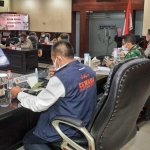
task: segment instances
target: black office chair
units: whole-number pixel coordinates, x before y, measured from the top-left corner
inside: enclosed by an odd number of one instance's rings
[[[30,31],[29,36],[34,36],[35,37],[36,36],[36,32],[31,32]]]
[[[51,37],[51,34],[49,33],[45,33],[45,37],[48,37],[49,41]]]
[[[108,86],[108,94],[103,100],[103,102],[100,100],[95,111],[87,129],[84,126],[83,122],[75,118],[71,118],[66,116],[60,116],[56,117],[51,121],[54,127],[60,135],[64,141],[57,141],[52,143],[53,149],[65,149],[69,150],[73,149],[82,150],[118,150],[124,146],[128,142],[136,135],[136,122],[141,110],[145,103],[149,95],[150,89],[150,60],[146,59],[135,59],[125,63],[122,63],[110,78],[111,78],[110,86]],[[59,125],[60,123],[67,124],[71,126],[76,128],[84,134],[85,138],[84,137],[74,138],[76,137],[69,138],[60,131]]]
[[[37,47],[37,41],[35,37],[31,36],[28,38],[30,39],[32,43],[33,49],[36,49]]]
[[[67,40],[69,42],[70,41],[69,36],[69,34],[67,33],[62,33],[60,36],[61,40]]]

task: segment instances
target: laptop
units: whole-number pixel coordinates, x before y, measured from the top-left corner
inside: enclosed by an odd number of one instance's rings
[[[7,57],[5,55],[2,49],[0,47],[0,67],[6,66],[10,64]]]

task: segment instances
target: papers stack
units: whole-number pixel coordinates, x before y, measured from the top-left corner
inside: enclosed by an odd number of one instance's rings
[[[37,82],[37,80],[36,76],[32,76],[34,77],[29,77],[27,80],[27,82],[29,85],[31,89],[32,90],[34,90],[39,91],[43,89],[41,88],[40,88],[43,83],[44,82]]]
[[[99,67],[95,70],[96,72],[96,74],[105,75],[109,75],[110,69],[109,67]]]
[[[37,80],[36,76],[31,76],[33,77],[28,77],[27,82],[31,88],[37,83],[38,83]]]
[[[91,66],[94,70],[96,68],[101,64],[100,60],[98,60],[95,56],[91,61]]]

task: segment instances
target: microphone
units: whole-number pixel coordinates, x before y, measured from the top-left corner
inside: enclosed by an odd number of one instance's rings
[[[144,52],[143,49],[143,47],[141,51],[139,48],[139,50],[141,53],[143,58],[147,58],[147,57]],[[136,44],[138,45],[144,41],[144,39],[142,40],[138,43]]]
[[[107,56],[109,47],[109,44],[110,46],[109,42],[111,38],[111,36],[108,36],[108,42],[106,54],[105,56]]]
[[[109,42],[111,38],[111,36],[108,36],[108,41],[106,53],[103,60],[101,64],[103,66],[105,66],[105,57],[107,56],[110,43]]]
[[[45,79],[48,75],[48,71],[49,73],[48,67],[52,64],[48,64],[45,68],[44,70],[39,73],[39,78],[41,79]]]
[[[138,45],[144,41],[145,40],[141,40],[141,41],[136,44]]]
[[[104,56],[107,56],[110,43],[109,42],[111,38],[110,33],[110,29],[107,30],[107,35],[108,39],[107,48],[106,55]]]

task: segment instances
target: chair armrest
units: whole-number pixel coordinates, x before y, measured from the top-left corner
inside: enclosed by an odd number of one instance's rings
[[[64,116],[58,116],[54,118],[53,118],[51,122],[53,126],[61,137],[62,137],[63,141],[61,145],[62,150],[63,149],[71,150],[73,149],[69,147],[68,144],[72,146],[74,148],[78,150],[85,150],[85,149],[81,147],[81,146],[77,144],[64,134],[61,130],[59,126],[60,122],[62,124],[66,124],[77,129],[81,132],[83,133],[86,138],[88,142],[89,149],[95,150],[95,145],[93,137],[92,137],[85,127],[83,121],[80,120],[72,117]]]
[[[66,116],[58,116],[54,118],[53,117],[52,122],[56,120],[62,121],[73,125],[77,127],[85,127],[83,121],[80,120],[72,117]]]

